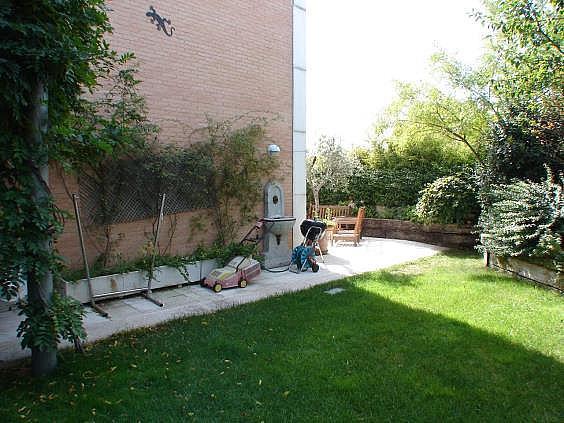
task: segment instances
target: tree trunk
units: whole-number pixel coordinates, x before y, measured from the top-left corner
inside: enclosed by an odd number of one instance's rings
[[[43,143],[43,136],[47,129],[48,114],[47,97],[47,91],[43,81],[38,80],[34,88],[30,106],[28,143],[35,148],[41,148]],[[53,289],[53,277],[50,271],[41,276],[31,270],[27,272],[28,298],[31,303],[40,304],[43,308],[48,308],[52,301]],[[42,376],[50,374],[57,368],[57,349],[42,351],[34,347],[32,351],[32,375],[37,376]],[[44,159],[33,171],[33,179],[32,196],[35,202],[41,202],[50,196],[48,185],[48,160]],[[42,247],[45,251],[50,253],[53,247],[51,234],[42,234],[44,239]]]
[[[319,218],[319,191],[321,190],[313,188],[315,189],[311,190],[313,191],[314,203],[314,217]]]

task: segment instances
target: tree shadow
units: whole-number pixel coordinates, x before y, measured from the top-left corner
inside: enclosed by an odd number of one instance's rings
[[[375,278],[378,284],[385,285],[391,287],[400,288],[398,287],[414,286],[413,280],[419,275],[416,274],[403,272],[400,270],[381,270],[374,272],[370,273],[371,279]],[[360,275],[360,279],[366,278],[366,276]]]

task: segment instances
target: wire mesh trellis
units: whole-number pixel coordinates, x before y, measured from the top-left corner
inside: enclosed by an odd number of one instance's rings
[[[159,197],[160,193],[166,193],[167,197],[164,213],[170,214],[213,207],[214,202],[211,190],[211,170],[203,160],[185,153],[174,158],[159,155],[120,159],[109,161],[98,167],[82,173],[79,177],[79,191],[86,225],[103,225],[130,222],[155,217],[158,213]]]

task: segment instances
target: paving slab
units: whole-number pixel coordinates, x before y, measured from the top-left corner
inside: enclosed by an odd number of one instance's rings
[[[364,238],[356,248],[349,243],[331,246],[324,262],[319,261],[321,269],[316,273],[309,271],[298,274],[290,272],[272,272],[264,271],[244,289],[234,288],[215,293],[210,289],[194,285],[162,289],[154,292],[154,297],[164,303],[163,308],[140,296],[105,301],[99,304],[110,314],[110,318],[104,318],[87,306],[84,324],[88,337],[87,342],[93,342],[123,331],[139,327],[147,327],[180,317],[206,314],[269,297],[305,289],[345,277],[379,269],[436,254],[446,248],[411,241],[370,238]],[[4,306],[0,307],[0,364],[28,356],[30,351],[21,349],[20,340],[16,336],[16,330],[22,318],[16,309]],[[61,346],[68,347],[68,343]]]

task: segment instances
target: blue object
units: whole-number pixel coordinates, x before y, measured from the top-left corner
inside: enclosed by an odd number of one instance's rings
[[[291,262],[296,265],[298,269],[302,271],[307,269],[311,267],[311,264],[309,258],[313,258],[313,262],[315,262],[314,255],[314,246],[309,246],[299,245],[293,249],[291,258]]]

